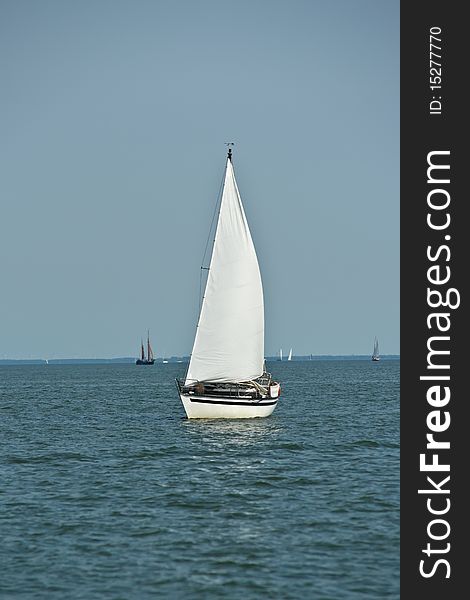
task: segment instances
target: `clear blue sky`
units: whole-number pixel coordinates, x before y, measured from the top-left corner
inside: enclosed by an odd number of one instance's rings
[[[178,0],[0,0],[0,358],[133,356],[149,327],[157,356],[190,353],[198,311],[200,265],[225,163],[226,141],[235,141],[234,166],[258,255],[264,282],[267,356],[293,347],[295,354],[371,354],[375,334],[379,337],[381,353],[399,353],[399,0],[186,1]]]

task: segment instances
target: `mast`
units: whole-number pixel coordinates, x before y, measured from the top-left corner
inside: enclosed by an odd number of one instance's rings
[[[149,331],[148,329],[147,346],[147,358],[149,362],[151,359],[151,348],[149,338]]]

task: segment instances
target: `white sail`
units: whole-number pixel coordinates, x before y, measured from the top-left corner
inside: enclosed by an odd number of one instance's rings
[[[286,360],[291,361],[292,359],[292,347],[289,352],[288,359]]]
[[[230,157],[227,161],[224,185],[211,261],[198,325],[186,379],[186,385],[199,381],[224,382],[238,382],[252,380],[262,375],[264,359],[264,308],[262,283],[256,254],[236,182]]]
[[[373,358],[378,358],[379,354],[379,349],[378,340],[376,336],[374,340]]]

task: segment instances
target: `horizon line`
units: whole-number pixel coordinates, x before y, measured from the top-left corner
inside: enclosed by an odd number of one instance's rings
[[[37,362],[41,363],[61,361],[116,361],[120,360],[125,361],[134,361],[138,358],[134,356],[92,357],[83,357],[23,357],[19,358],[15,357],[4,357],[0,358],[0,362],[9,362],[13,361],[18,362]],[[296,359],[304,359],[328,357],[370,357],[371,353],[364,353],[334,354],[305,354],[293,355],[291,362]],[[155,361],[174,360],[189,360],[191,355],[172,355],[170,356],[163,356],[155,357]],[[289,362],[287,358],[280,360],[278,354],[264,356],[266,360],[274,359],[277,362]],[[399,353],[380,354],[381,357],[400,357]]]

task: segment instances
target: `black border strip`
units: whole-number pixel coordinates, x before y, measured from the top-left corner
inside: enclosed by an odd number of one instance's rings
[[[468,21],[464,14],[464,2],[422,1],[401,3],[400,81],[401,141],[400,172],[401,224],[401,502],[400,597],[405,600],[459,599],[465,596],[468,556],[466,532],[468,526],[463,514],[469,503],[466,490],[469,469],[466,461],[470,454],[466,441],[470,436],[469,422],[467,418],[468,391],[465,374],[469,369],[468,345],[465,333],[468,329],[465,316],[468,281],[467,248],[468,229],[465,214],[469,193],[463,188],[467,178],[469,154],[465,137],[468,130],[468,100],[464,90],[468,76]],[[429,152],[449,150],[450,182],[440,186],[450,193],[450,225],[445,231],[433,230],[427,221],[429,212],[428,195],[434,184],[428,181],[427,173]],[[450,366],[448,371],[429,370],[429,339],[439,333],[435,326],[429,327],[428,317],[434,310],[428,305],[428,287],[445,291],[450,287],[459,289],[462,304],[456,309],[440,307],[436,312],[448,312],[452,327],[446,332],[449,340],[437,342],[450,353],[439,358]],[[433,434],[436,439],[450,442],[450,448],[438,451],[439,464],[450,464],[450,472],[422,472],[419,456],[425,452],[428,464],[436,450],[428,450],[429,416],[432,410],[427,395],[430,385],[449,384],[451,397],[447,406],[440,409],[442,418],[447,410],[452,421],[445,431]],[[430,74],[430,29],[442,30],[441,63],[442,88],[431,89]],[[447,285],[429,285],[429,268],[438,263],[444,273],[448,265],[452,277]],[[447,245],[450,250],[449,260],[443,250],[435,263],[428,258],[428,247],[434,257],[439,247]],[[450,381],[432,382],[419,377],[431,375],[450,375]],[[432,492],[448,475],[451,479],[439,488],[451,490],[449,494]],[[442,102],[441,111],[430,111],[434,99]],[[447,521],[450,527],[448,536],[446,525],[430,522],[440,518]],[[447,497],[451,501],[448,511],[440,515],[430,512],[447,508]],[[424,572],[434,574],[425,578],[420,572],[420,563],[424,560]],[[443,219],[445,211],[435,212],[434,219]],[[418,493],[419,489],[431,490],[423,494]],[[428,475],[435,481],[434,485],[427,480]]]

